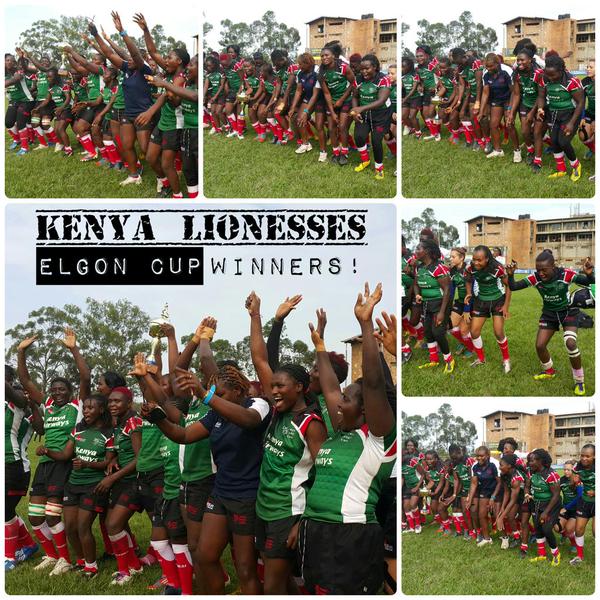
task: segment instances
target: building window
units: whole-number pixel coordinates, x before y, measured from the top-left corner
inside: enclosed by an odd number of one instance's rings
[[[558,427],[566,426],[566,420],[562,418],[560,419],[556,419],[555,422],[555,426]]]
[[[548,236],[546,235],[537,235],[536,238],[536,242],[539,243],[547,242],[548,240]]]
[[[554,437],[557,438],[562,438],[566,437],[566,430],[556,430],[555,433]]]
[[[393,23],[382,23],[380,27],[380,30],[383,32],[393,31],[395,28],[395,24]]]
[[[578,239],[581,240],[591,240],[592,238],[592,234],[590,233],[585,233],[581,234],[578,234]]]
[[[475,227],[476,231],[476,232],[481,233],[482,231],[482,225],[480,222],[478,225],[477,223]]]
[[[570,426],[577,426],[581,424],[581,419],[578,417],[572,417],[574,418],[569,418],[567,421],[567,425]]]
[[[567,436],[570,437],[579,437],[580,435],[580,429],[578,428],[572,428],[567,430]]]
[[[319,24],[317,30],[320,34],[324,33],[324,25],[322,24],[320,26]]]
[[[568,242],[572,241],[576,241],[577,237],[577,235],[575,234],[566,234],[565,237],[565,241]]]
[[[584,427],[583,435],[586,436],[595,436],[595,427],[586,427],[585,429]]]
[[[520,25],[515,25],[514,29],[514,33],[517,34],[521,34],[521,25],[519,24]]]
[[[380,43],[387,43],[396,41],[396,34],[383,34],[379,36],[379,39]]]
[[[549,241],[552,242],[560,242],[561,240],[561,234],[551,234],[549,237]]]
[[[343,22],[332,22],[331,21],[330,26],[339,26],[343,25]]]
[[[551,231],[561,231],[562,229],[562,223],[552,223],[550,227]]]
[[[498,418],[496,419],[494,419],[494,428],[500,428],[500,419]]]
[[[592,426],[595,422],[595,417],[591,416],[589,417],[583,417],[582,419],[582,423],[583,425],[592,424]]]
[[[545,225],[538,225],[537,227],[537,231],[539,232],[543,232],[547,231],[547,226]]]

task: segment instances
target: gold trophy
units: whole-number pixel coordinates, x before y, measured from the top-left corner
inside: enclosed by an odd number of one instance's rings
[[[161,326],[165,324],[169,324],[168,304],[165,303],[160,317],[154,319],[150,322],[149,335],[153,338],[152,341],[150,356],[148,358],[148,363],[152,364],[156,364],[156,356],[159,351],[161,342],[160,341],[164,336],[161,330]]]
[[[239,102],[243,104],[247,103],[248,102],[250,98],[243,89],[236,97],[238,101]]]
[[[61,59],[61,64],[58,70],[58,74],[62,77],[66,77],[69,73],[69,69],[67,65],[67,56],[66,52],[63,51],[61,56],[62,60]],[[63,47],[68,44],[64,43],[63,42]]]

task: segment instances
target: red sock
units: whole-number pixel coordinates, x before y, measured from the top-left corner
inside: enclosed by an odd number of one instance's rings
[[[124,573],[129,573],[129,562],[128,557],[130,549],[127,532],[123,531],[113,536],[110,536],[110,540],[112,544],[113,551],[116,559],[119,572]]]
[[[77,136],[79,141],[83,147],[88,153],[93,155],[97,153],[93,142],[90,135],[87,134],[81,137]]]
[[[41,128],[42,127],[38,127],[34,129],[35,136],[39,142],[40,146],[47,146],[48,145],[45,138],[43,131]]]
[[[51,143],[59,143],[59,141],[56,135],[55,131],[51,126],[46,132],[46,136]]]
[[[467,526],[466,524],[464,515],[461,514],[458,518],[460,524],[462,529],[465,531],[467,531]]]
[[[504,524],[505,529],[504,530],[507,536],[512,534],[512,528],[509,522],[506,520]]]
[[[100,524],[100,529],[103,540],[104,547],[107,554],[114,554],[111,541],[108,534],[105,521],[101,519]]]
[[[435,362],[435,363],[439,362],[439,356],[436,342],[432,342],[434,343],[427,343],[427,345],[429,353],[429,361],[431,362]]]
[[[406,517],[409,527],[409,529],[414,529],[415,527],[415,522],[414,520],[412,511],[410,511],[406,513]]]
[[[181,584],[179,579],[178,570],[177,564],[174,558],[172,559],[166,559],[159,554],[158,559],[160,563],[163,574],[167,579],[169,584],[173,587],[180,589]]]
[[[582,561],[584,557],[584,536],[579,537],[577,536],[576,535],[575,539],[576,545],[577,555]]]
[[[348,145],[351,147],[356,149],[357,148],[353,136],[350,134],[348,134]]]
[[[386,142],[389,149],[393,156],[396,156],[397,154],[397,149],[396,140],[394,139]]]
[[[424,338],[424,327],[423,325],[420,321],[415,327],[415,328],[417,335],[417,340],[421,342]]]
[[[364,147],[358,148],[359,155],[361,160],[361,162],[367,162],[371,159],[369,159],[369,155],[366,144]]]
[[[183,595],[191,595],[193,592],[192,588],[193,572],[193,568],[189,551],[187,544],[183,545],[173,544],[173,549],[179,577],[179,580],[181,584],[181,590]]]
[[[485,360],[485,356],[483,348],[483,343],[481,337],[477,337],[479,338],[472,338],[472,342],[474,347],[474,351],[476,352],[478,359],[482,362],[486,361]]]
[[[582,143],[587,147],[594,153],[595,153],[595,140],[593,139],[591,140],[587,140]]]
[[[19,130],[19,135],[21,147],[22,149],[29,150],[29,135],[27,129],[21,129],[23,130]]]
[[[52,535],[45,521],[42,525],[33,527],[33,532],[48,557],[58,559],[58,554],[52,540]]]
[[[431,119],[427,119],[426,118],[425,123],[428,128],[430,132],[433,136],[437,135],[436,133],[436,129],[435,125]]]
[[[552,145],[551,137],[547,134],[543,136],[543,142],[547,145]]]
[[[463,340],[462,335],[460,332],[460,328],[458,327],[453,327],[450,331],[450,333],[458,342],[462,344]]]
[[[442,521],[442,526],[445,531],[448,532],[450,531],[450,524],[449,520],[444,520],[446,521]]]
[[[434,516],[434,521],[440,524],[441,525],[443,524],[443,520],[439,513]]]
[[[501,351],[502,356],[503,360],[508,360],[510,359],[508,347],[508,342],[506,336],[503,340],[499,341],[497,339],[497,342]]]
[[[470,352],[475,352],[475,348],[474,348],[470,334],[471,333],[467,333],[467,335],[462,337],[462,342]]]
[[[66,534],[64,526],[64,523],[60,522],[50,528],[55,545],[60,558],[64,558],[67,562],[71,562],[69,551],[67,543]]]
[[[537,548],[538,556],[546,556],[545,539],[544,537],[544,541],[540,542],[541,541],[537,541]]]
[[[454,516],[452,518],[455,529],[458,534],[462,534],[461,524],[459,518]]]
[[[347,147],[342,147],[341,150],[341,155],[347,157],[348,157],[349,152],[349,148]]]
[[[517,528],[517,530],[513,532],[513,536],[514,540],[519,541],[520,541],[521,535],[519,530]]]
[[[100,152],[101,158],[108,162],[111,162],[110,159],[109,153],[108,152],[107,147],[104,146],[100,148]]]
[[[578,159],[577,158],[573,161],[569,161],[571,166],[573,169],[577,169],[580,165],[580,163]]]
[[[27,527],[24,522],[21,518],[17,516],[19,527],[19,532],[18,545],[20,548],[34,545],[34,541]]]
[[[558,172],[566,172],[566,167],[564,158],[564,154],[565,153],[561,152],[560,153],[554,154],[555,161],[556,163],[556,167]]]
[[[402,331],[404,331],[408,333],[408,334],[412,336],[416,336],[416,332],[415,328],[411,325],[409,320],[407,317],[403,317],[402,320]]]
[[[568,534],[568,538],[572,547],[576,547],[575,535],[574,532],[570,532],[572,533]]]
[[[14,129],[7,129],[8,132],[12,138],[14,142],[19,142],[19,137],[18,132],[14,131],[12,130]]]
[[[28,139],[30,143],[34,143],[35,139],[35,133],[32,126],[29,124],[28,123],[26,127],[27,131]]]
[[[473,127],[471,123],[469,122],[462,122],[463,127],[464,129],[464,133],[467,143],[472,143],[473,139]]]
[[[18,547],[19,524],[16,516],[10,521],[5,523],[5,558],[11,560],[15,561],[15,555]]]
[[[539,157],[535,156],[534,159],[533,163],[541,167],[542,165],[542,157]]]

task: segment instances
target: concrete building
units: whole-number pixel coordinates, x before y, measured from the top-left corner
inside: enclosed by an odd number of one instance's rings
[[[358,19],[346,17],[332,17],[322,16],[306,23],[308,27],[308,46],[307,51],[311,52],[316,61],[320,62],[320,53],[323,46],[329,42],[337,40],[342,47],[343,55],[347,58],[354,53],[365,54],[372,53],[377,56],[384,70],[390,65],[397,62],[397,19],[375,19],[373,14],[367,14]]]
[[[536,448],[543,448],[548,450],[555,464],[562,464],[565,460],[578,458],[582,446],[588,443],[595,443],[595,411],[554,415],[543,409],[534,414],[517,411],[508,411],[498,410],[483,416],[485,420],[485,431],[484,444],[491,449],[495,449],[502,438],[513,437],[519,442],[519,450],[526,453]]]
[[[505,217],[481,215],[467,220],[467,244],[471,252],[476,245],[482,244],[491,247],[498,246],[502,251],[502,255],[508,259],[517,261],[519,268],[530,269],[535,268],[535,257],[544,249],[551,249],[559,265],[576,268],[580,266],[582,260],[589,256],[595,258],[595,216],[590,214],[574,214],[568,217],[554,219],[532,220],[529,214],[522,214],[516,219]]]
[[[569,14],[564,14],[555,19],[540,17],[529,17],[519,16],[503,23],[504,31],[503,56],[511,56],[517,41],[523,38],[530,38],[538,48],[538,53],[541,57],[550,49],[556,50],[562,57],[569,53],[573,53],[565,59],[568,70],[584,70],[589,60],[595,57],[595,19],[572,19]]]
[[[348,382],[353,382],[360,377],[362,377],[362,336],[358,335],[341,341],[344,343],[350,345],[350,358],[348,358],[348,353],[346,350],[346,359],[349,364],[349,378]],[[397,366],[396,357],[384,350],[384,356],[389,367],[395,385],[397,379]]]

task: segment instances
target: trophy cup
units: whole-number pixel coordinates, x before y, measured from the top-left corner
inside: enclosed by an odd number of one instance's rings
[[[249,97],[243,89],[236,97],[239,102],[243,104],[247,103],[249,101]]]
[[[150,364],[156,364],[156,357],[160,347],[160,339],[164,336],[161,330],[161,326],[164,324],[169,324],[168,304],[166,302],[160,316],[160,317],[154,319],[150,322],[149,335],[153,338],[152,342],[150,355],[147,362]]]

